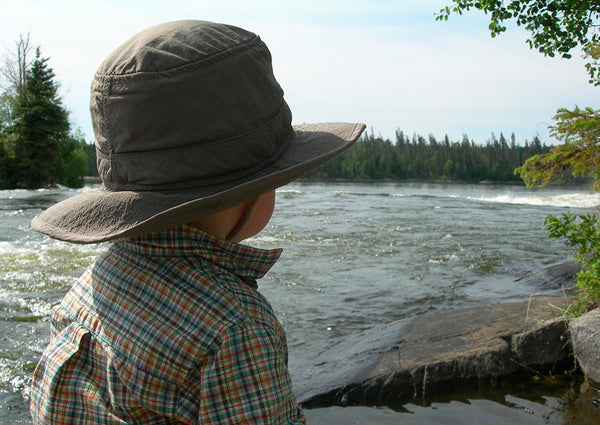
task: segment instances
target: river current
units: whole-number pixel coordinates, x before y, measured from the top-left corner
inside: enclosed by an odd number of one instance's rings
[[[429,312],[528,299],[529,295],[558,290],[556,286],[531,277],[546,267],[567,259],[573,251],[559,240],[548,238],[542,222],[547,214],[600,212],[600,195],[588,193],[585,187],[558,187],[530,190],[514,185],[476,185],[445,183],[330,183],[296,182],[278,190],[275,214],[264,232],[246,242],[257,247],[285,249],[281,259],[259,284],[260,291],[269,299],[288,334],[291,379],[309,366],[317,354],[359,332],[389,322]],[[79,190],[58,189],[0,191],[0,424],[28,424],[29,383],[33,369],[49,338],[48,314],[73,282],[107,245],[74,245],[53,240],[32,231],[28,223],[35,214],[54,203],[92,187]],[[583,424],[600,422],[600,411],[593,396],[573,395],[572,383],[539,390],[535,396],[515,389],[506,394],[468,395],[452,400],[437,401],[423,406],[337,407],[307,410],[310,424],[502,424],[511,422],[527,424]]]

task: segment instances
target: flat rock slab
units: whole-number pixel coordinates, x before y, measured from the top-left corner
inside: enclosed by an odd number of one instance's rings
[[[328,350],[317,357],[314,366],[295,379],[295,393],[305,407],[342,404],[367,405],[405,402],[421,399],[440,391],[458,390],[468,385],[493,383],[502,377],[531,374],[534,370],[551,369],[564,362],[571,363],[571,351],[567,331],[568,325],[563,316],[564,299],[560,297],[545,297],[523,302],[484,306],[454,311],[433,313],[392,323],[368,331]]]

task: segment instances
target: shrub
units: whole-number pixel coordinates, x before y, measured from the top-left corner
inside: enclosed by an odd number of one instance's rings
[[[574,313],[581,314],[594,308],[600,306],[600,224],[598,219],[594,214],[580,215],[573,215],[570,211],[558,217],[550,215],[545,218],[545,226],[551,238],[563,238],[565,245],[579,247],[575,257],[581,265],[581,270],[577,276],[576,286],[580,291],[575,308]]]

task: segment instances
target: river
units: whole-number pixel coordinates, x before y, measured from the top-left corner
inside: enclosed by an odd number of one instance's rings
[[[354,334],[374,326],[428,312],[527,299],[531,294],[556,290],[554,286],[523,277],[568,258],[572,250],[557,239],[549,239],[542,223],[547,214],[599,212],[600,195],[588,193],[585,187],[559,187],[531,190],[515,185],[476,185],[445,183],[344,183],[295,182],[278,190],[275,214],[266,229],[247,243],[264,248],[284,247],[283,257],[259,284],[287,331],[292,379],[310,364],[316,354]],[[49,338],[48,314],[74,281],[107,245],[75,245],[51,240],[32,231],[28,225],[32,216],[57,201],[92,188],[58,189],[0,191],[0,424],[30,424],[28,413],[29,387],[34,366]],[[577,395],[572,382],[543,385],[539,391],[512,389],[500,393],[468,394],[422,406],[337,407],[307,410],[309,423],[320,424],[504,424],[510,421],[525,424],[583,424],[600,422],[597,394]]]

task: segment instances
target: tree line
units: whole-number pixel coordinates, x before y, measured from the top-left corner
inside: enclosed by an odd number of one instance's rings
[[[426,138],[420,135],[407,136],[403,131],[397,130],[395,142],[375,136],[371,133],[362,136],[356,144],[311,173],[306,177],[328,179],[382,179],[405,180],[413,179],[430,180],[447,180],[473,182],[487,181],[504,182],[519,182],[523,180],[513,172],[531,156],[548,153],[552,147],[543,144],[537,136],[531,142],[527,141],[518,145],[513,134],[508,141],[502,133],[497,137],[493,134],[485,144],[477,144],[466,135],[459,141],[451,141],[447,135],[441,140],[437,140],[432,134]]]
[[[494,135],[483,145],[477,144],[465,135],[461,142],[451,142],[447,136],[440,142],[431,134],[427,139],[422,136],[414,135],[409,138],[404,132],[397,130],[395,145],[388,139],[376,137],[372,133],[363,135],[355,145],[308,174],[306,178],[317,179],[379,180],[383,179],[404,180],[450,180],[472,182],[488,181],[501,182],[522,182],[521,178],[513,171],[532,156],[549,152],[551,148],[535,137],[532,142],[525,141],[523,145],[518,145],[513,134],[509,143],[502,133],[497,139]],[[83,147],[88,159],[88,176],[97,176],[94,145],[88,144]]]

